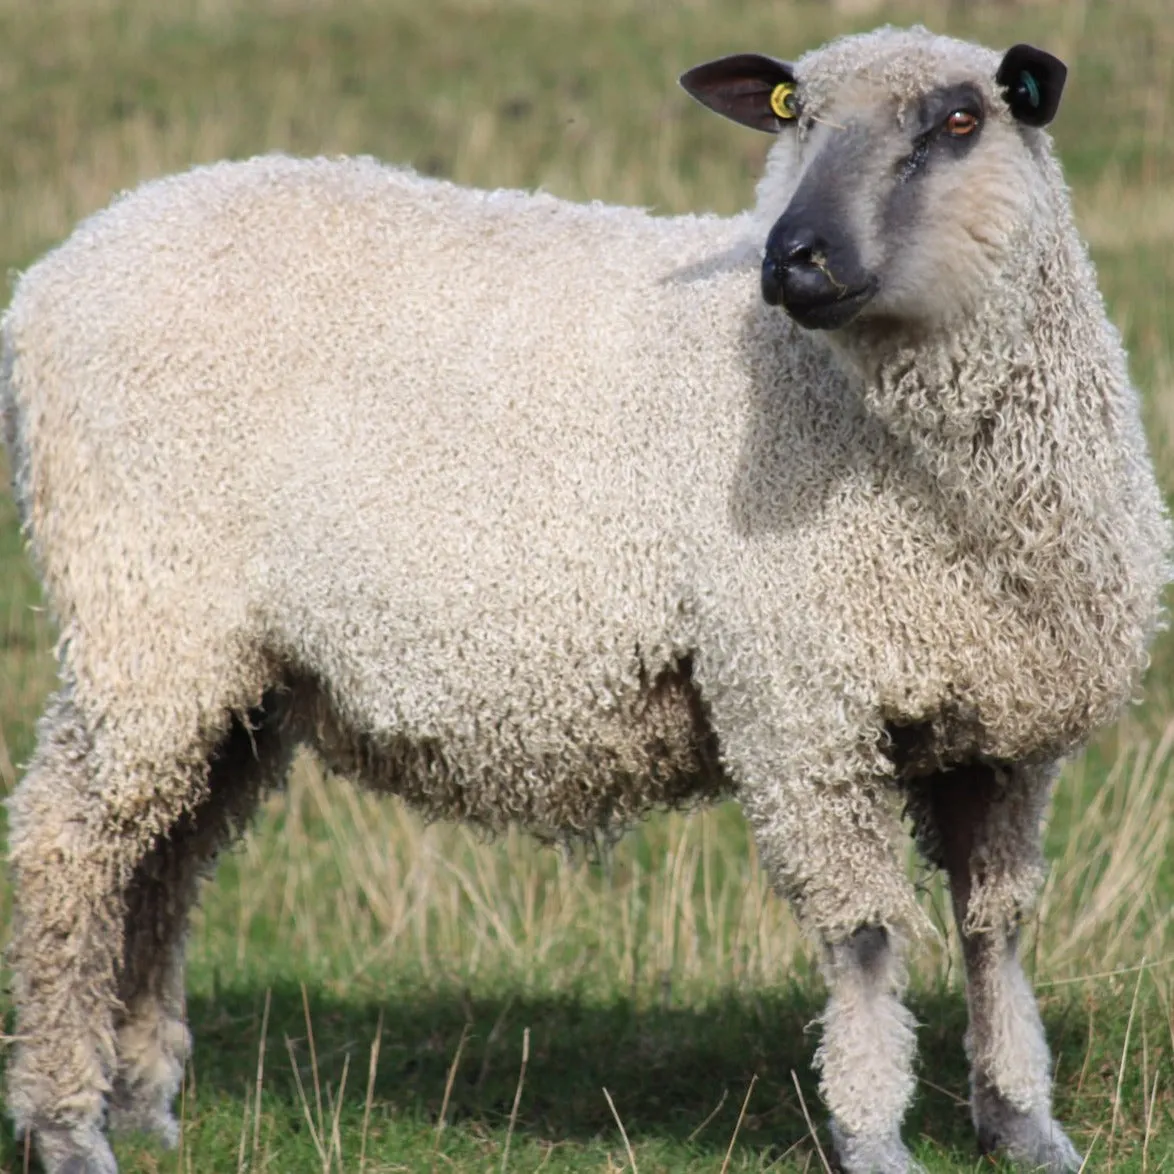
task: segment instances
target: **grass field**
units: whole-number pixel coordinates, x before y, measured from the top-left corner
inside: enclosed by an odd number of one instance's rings
[[[196,1049],[185,1080],[179,1153],[128,1140],[117,1149],[125,1172],[320,1171],[706,1172],[820,1170],[828,1145],[809,1061],[822,997],[806,945],[763,881],[736,809],[656,819],[627,838],[604,864],[566,860],[517,836],[486,846],[458,828],[423,828],[408,812],[328,780],[307,759],[209,887],[193,935],[189,992]],[[999,45],[1032,40],[1068,59],[1073,73],[1055,130],[1113,315],[1127,336],[1164,485],[1174,490],[1174,25],[1166,0],[892,5],[851,17],[829,4],[748,0],[596,0],[591,5],[520,0],[48,0],[0,0],[0,266],[19,270],[120,189],[197,161],[279,148],[305,153],[367,152],[478,185],[540,185],[561,195],[643,203],[664,211],[738,208],[747,202],[767,142],[694,108],[673,80],[686,65],[743,47],[791,56],[839,30],[912,19]],[[1057,1110],[1096,1171],[1174,1170],[1174,637],[1159,644],[1144,700],[1064,773],[1048,838],[1053,870],[1026,946],[1056,1056]],[[920,1090],[906,1132],[930,1171],[991,1169],[976,1157],[965,1106],[964,1008],[950,932],[917,953],[912,1004],[921,1024]],[[6,496],[0,494],[0,786],[13,787],[52,675],[52,639]],[[927,877],[923,900],[944,928],[946,905],[937,881]],[[0,1170],[22,1170],[27,1155],[0,1140]]]

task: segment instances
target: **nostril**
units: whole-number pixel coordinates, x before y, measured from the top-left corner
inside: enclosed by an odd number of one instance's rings
[[[799,268],[815,265],[819,254],[826,254],[826,243],[814,228],[785,219],[777,223],[767,242],[766,255],[780,268]]]

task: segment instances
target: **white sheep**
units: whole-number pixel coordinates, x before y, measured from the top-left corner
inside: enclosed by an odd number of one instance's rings
[[[304,740],[335,767],[437,815],[566,836],[624,824],[651,809],[734,792],[753,825],[769,873],[818,943],[830,994],[817,1061],[839,1157],[848,1172],[910,1170],[899,1127],[913,1090],[914,1021],[902,1004],[901,943],[923,923],[898,850],[904,809],[929,860],[947,870],[966,960],[973,1115],[981,1145],[1051,1171],[1076,1170],[1080,1158],[1052,1116],[1048,1047],[1016,950],[1017,928],[1041,881],[1040,827],[1057,763],[1134,694],[1158,618],[1170,540],[1119,338],[1108,322],[1044,125],[1056,111],[1066,71],[1054,57],[1022,45],[999,55],[922,31],[883,30],[834,42],[790,66],[756,54],[722,59],[684,75],[686,89],[718,112],[778,136],[753,210],[737,217],[668,217],[513,192],[474,192],[364,160],[252,159],[150,183],[90,220],[21,279],[4,322],[3,405],[18,502],[60,633],[60,685],[40,723],[36,753],[9,806],[16,914],[11,951],[19,1042],[9,1069],[8,1108],[52,1174],[112,1174],[104,1120],[176,1136],[171,1107],[189,1040],[183,1014],[183,941],[199,878]]]

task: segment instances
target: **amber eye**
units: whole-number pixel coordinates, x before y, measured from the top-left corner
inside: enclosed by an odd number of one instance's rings
[[[979,117],[967,110],[956,110],[949,115],[945,124],[946,131],[953,137],[965,137],[974,133],[979,125]]]

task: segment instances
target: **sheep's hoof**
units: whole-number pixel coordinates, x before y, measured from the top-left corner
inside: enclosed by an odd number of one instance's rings
[[[104,1169],[103,1167],[97,1167],[88,1159],[75,1155],[67,1160],[64,1166],[60,1167],[60,1174],[93,1174],[94,1171]]]
[[[838,1168],[845,1174],[925,1174],[924,1168],[913,1159],[897,1133],[880,1136],[848,1133],[833,1120],[831,1126]]]
[[[49,1127],[34,1130],[37,1151],[46,1174],[118,1174],[116,1161],[106,1139],[96,1127],[77,1128]]]
[[[1028,1169],[1053,1174],[1074,1174],[1082,1168],[1082,1158],[1059,1124],[1049,1117],[1018,1113],[1004,1112],[997,1121],[980,1124],[978,1132],[979,1148],[985,1154],[1001,1154]]]

